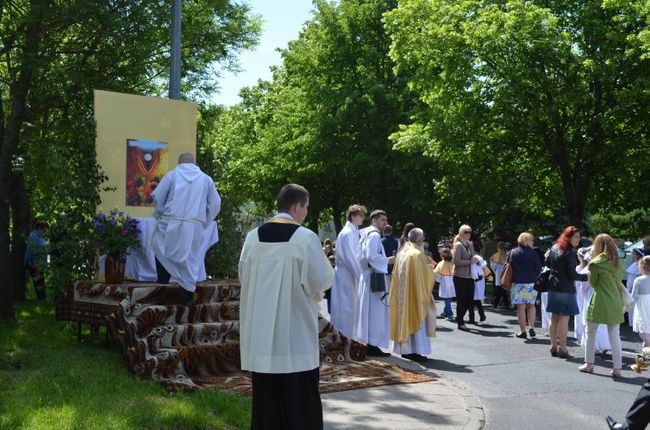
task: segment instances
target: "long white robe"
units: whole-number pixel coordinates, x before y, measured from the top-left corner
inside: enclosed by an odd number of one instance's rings
[[[354,339],[362,343],[384,348],[389,348],[389,328],[388,295],[384,299],[383,303],[381,299],[385,293],[379,292],[370,292],[370,277],[373,267],[376,272],[387,274],[388,268],[388,260],[381,242],[379,231],[376,227],[370,226],[360,231],[360,243],[357,255],[362,269],[359,285],[359,307],[358,316]],[[386,283],[388,289],[390,284]]]
[[[191,292],[195,291],[201,263],[201,246],[205,230],[220,210],[221,199],[212,179],[192,163],[182,163],[166,174],[152,194],[154,202],[153,216],[157,221],[156,229],[152,237],[152,247],[156,257],[171,275],[172,279],[179,283],[183,289]]]
[[[330,288],[334,272],[322,249],[318,236],[308,229],[300,226],[287,242],[260,242],[257,228],[248,233],[242,251],[239,263],[239,278],[241,285],[240,308],[240,346],[242,370],[265,373],[291,373],[312,370],[319,366],[318,318],[319,304],[326,289]]]
[[[632,262],[626,270],[626,287],[628,291],[631,295],[634,281],[640,274],[637,262]],[[633,328],[634,322],[634,315],[635,307],[634,307],[628,311],[628,325]]]
[[[407,342],[394,342],[393,351],[397,354],[418,354],[424,356],[430,355],[432,351],[431,340],[427,333],[427,323],[425,319],[416,333],[410,335]]]
[[[352,222],[348,221],[339,234],[336,240],[336,259],[335,274],[331,294],[331,323],[344,335],[350,338],[354,337],[354,332],[357,321],[358,305],[358,285],[361,274],[361,268],[357,255],[360,235],[357,227]]]

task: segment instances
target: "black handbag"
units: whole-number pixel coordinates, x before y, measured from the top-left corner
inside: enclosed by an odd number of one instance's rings
[[[537,292],[541,293],[549,291],[548,290],[549,276],[551,272],[551,270],[547,270],[542,272],[541,272],[534,284],[534,288]]]
[[[386,280],[385,275],[386,274],[372,271],[370,279],[370,286],[371,292],[386,292]]]

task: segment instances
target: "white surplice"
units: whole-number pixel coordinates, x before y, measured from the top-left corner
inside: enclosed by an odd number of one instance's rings
[[[265,373],[290,373],[311,370],[319,366],[318,320],[319,304],[326,289],[330,288],[334,272],[322,249],[318,236],[307,228],[299,227],[287,242],[260,242],[257,228],[248,233],[242,251],[239,263],[239,278],[241,285],[240,308],[240,346],[242,370]]]
[[[381,292],[370,292],[370,277],[373,269],[377,272],[386,274],[388,270],[388,258],[385,254],[378,229],[372,225],[360,231],[360,241],[357,255],[362,269],[359,285],[359,296],[358,315],[354,339],[362,343],[384,348],[389,348],[389,315],[387,303],[388,296],[381,300],[385,293]],[[388,281],[385,288],[389,288]]]
[[[166,174],[152,194],[154,205],[153,217],[158,221],[152,237],[152,247],[156,257],[176,281],[186,290],[191,292],[195,291],[201,263],[201,249],[204,233],[220,210],[221,199],[212,179],[201,171],[199,167],[192,163],[182,163]]]
[[[358,285],[361,274],[361,268],[357,256],[360,234],[358,228],[352,223],[348,221],[337,237],[335,254],[336,258],[335,274],[331,292],[331,323],[344,335],[350,338],[354,337],[354,332],[357,321],[358,303]]]

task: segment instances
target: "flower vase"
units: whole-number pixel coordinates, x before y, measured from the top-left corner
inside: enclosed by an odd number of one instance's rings
[[[124,283],[125,277],[125,270],[126,260],[125,256],[113,256],[107,255],[105,259],[105,283],[110,284],[120,284]]]

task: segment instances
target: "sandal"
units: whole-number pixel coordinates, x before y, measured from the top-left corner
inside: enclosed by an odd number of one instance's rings
[[[610,373],[610,375],[613,379],[618,380],[622,379],[623,378],[620,369],[613,369]]]
[[[557,357],[558,355],[558,351],[557,347],[553,348],[553,346],[550,350],[550,353],[552,357]]]
[[[582,365],[578,367],[580,368],[578,368],[580,372],[592,374],[594,370],[594,365],[590,363],[585,363]]]
[[[569,350],[564,350],[560,348],[558,348],[558,352],[557,353],[559,358],[567,359],[570,360],[574,358],[568,351]]]

